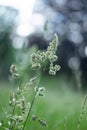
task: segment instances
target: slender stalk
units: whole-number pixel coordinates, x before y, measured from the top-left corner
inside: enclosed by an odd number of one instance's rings
[[[31,105],[29,109],[28,114],[24,123],[23,128],[22,130],[24,130],[28,119],[30,115],[30,113],[34,103],[36,95],[36,94],[35,92],[33,99],[31,103]]]
[[[79,129],[77,130],[80,130],[81,121],[86,108],[87,96],[87,95],[86,95],[82,106],[80,115],[77,128]]]
[[[30,116],[30,115],[33,105],[34,104],[37,93],[37,91],[35,91],[31,104],[31,105],[28,112],[27,116],[24,123],[23,128],[22,130],[24,130],[28,119],[31,119],[29,118]],[[40,78],[37,88],[38,89],[40,85],[41,77]]]

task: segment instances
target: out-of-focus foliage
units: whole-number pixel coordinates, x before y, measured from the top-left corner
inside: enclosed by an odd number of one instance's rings
[[[14,20],[17,13],[17,11],[11,8],[7,7],[0,6],[0,77],[4,77],[4,78],[8,76],[9,71],[9,67],[10,65],[14,60],[14,50],[12,46],[12,44],[11,35],[14,24]]]
[[[5,44],[6,49],[6,51],[9,50],[8,47],[12,48],[10,43],[14,42],[14,49],[18,45],[25,42],[25,43],[29,42],[28,47],[29,47],[33,44],[38,44],[40,50],[41,49],[46,49],[54,34],[55,33],[57,33],[59,37],[60,45],[57,52],[58,56],[58,63],[61,67],[61,71],[59,72],[64,72],[64,74],[69,74],[69,78],[73,75],[73,71],[77,77],[82,80],[82,82],[86,83],[87,79],[87,65],[86,67],[87,59],[87,10],[87,0],[36,0],[35,6],[34,7],[33,14],[34,18],[32,19],[36,18],[35,20],[31,20],[32,25],[35,24],[35,32],[31,34],[29,32],[29,37],[22,37],[20,38],[17,33],[17,35],[11,37],[12,30],[13,31],[16,33],[16,28],[13,30],[12,29],[17,25],[14,25],[14,20],[17,13],[17,11],[8,7],[0,7],[0,55],[3,52],[4,57],[7,56],[6,52],[5,51],[5,54],[3,49],[1,49],[2,44],[3,42],[3,47]],[[6,74],[2,72],[4,71],[7,72],[1,67],[7,66],[7,68],[9,68],[7,64],[10,59],[9,65],[11,63],[14,58],[13,57],[12,55],[13,51],[14,50],[10,49],[11,51],[7,51],[12,54],[8,54],[10,56],[12,56],[12,58],[7,59],[7,58],[8,57],[4,58],[1,55],[0,62],[0,74]],[[43,26],[44,22],[45,24],[43,28]],[[6,44],[8,44],[7,48]],[[17,54],[16,57],[18,57]]]

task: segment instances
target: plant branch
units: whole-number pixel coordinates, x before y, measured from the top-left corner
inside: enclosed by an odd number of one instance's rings
[[[28,112],[27,116],[24,123],[23,128],[22,130],[24,130],[28,119],[31,119],[29,118],[30,116],[30,115],[33,105],[35,101],[36,96],[38,92],[36,91],[35,91],[31,104],[31,105]],[[38,89],[40,85],[41,77],[41,75],[39,81],[37,88]]]
[[[15,115],[14,114],[16,108],[16,100],[15,102],[11,115]],[[21,87],[23,79],[23,78],[22,76],[19,84],[19,89]],[[9,129],[13,129],[12,122],[12,120],[10,120],[11,124],[9,128]],[[17,99],[17,95],[15,95],[15,100]]]

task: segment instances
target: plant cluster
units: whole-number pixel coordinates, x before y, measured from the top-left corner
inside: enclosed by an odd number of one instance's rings
[[[43,70],[43,72],[46,68],[46,66],[49,62],[49,74],[54,75],[56,75],[56,73],[60,68],[60,66],[59,65],[55,65],[55,61],[57,60],[56,52],[58,44],[58,38],[56,34],[55,34],[53,39],[52,42],[50,42],[48,47],[46,51],[41,51],[39,50],[31,55],[31,65],[30,65],[27,64],[25,68],[24,66],[23,73],[20,73],[16,65],[11,65],[10,70],[10,72],[12,76],[14,79],[18,79],[19,83],[18,87],[14,91],[11,95],[9,100],[10,112],[6,112],[6,123],[3,119],[0,123],[0,128],[4,130],[27,130],[25,129],[29,126],[26,127],[27,123],[27,121],[30,126],[29,122],[30,118],[34,121],[38,121],[42,126],[47,126],[47,125],[46,121],[42,118],[38,117],[34,115],[30,116],[33,105],[37,96],[43,96],[44,94],[45,89],[44,87],[40,87],[41,75],[41,70]],[[29,67],[30,66],[31,66],[31,68],[36,74],[27,81],[24,79],[26,78]],[[32,88],[33,85],[34,90],[33,88],[34,93],[33,94],[33,99],[32,97],[31,101],[27,101],[26,97],[26,93],[29,92],[29,89]]]

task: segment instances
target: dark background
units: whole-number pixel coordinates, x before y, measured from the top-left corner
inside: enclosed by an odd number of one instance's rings
[[[38,13],[43,15],[46,21],[41,31],[39,27],[35,32],[24,38],[27,42],[26,47],[25,46],[26,52],[33,44],[37,44],[38,48],[41,49],[46,49],[54,34],[55,33],[57,33],[59,38],[59,46],[57,52],[58,57],[58,61],[56,62],[61,65],[61,69],[57,76],[62,75],[62,74],[66,76],[68,80],[73,79],[71,78],[76,78],[77,81],[81,82],[80,84],[76,84],[80,87],[86,88],[87,82],[87,0],[38,0],[35,4],[33,12],[33,14]],[[0,14],[0,79],[8,79],[9,73],[9,68],[12,63],[15,63],[17,55],[20,50],[16,48],[14,48],[13,43],[13,38],[18,35],[14,32],[16,26],[15,21],[16,17],[19,13],[18,10],[12,9],[14,8],[8,7],[0,6],[1,13]]]

